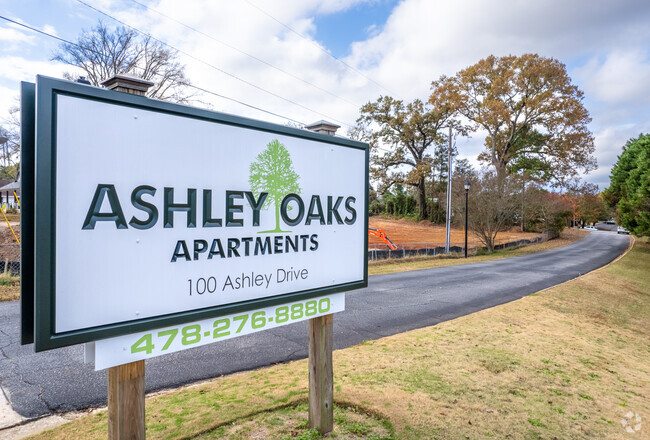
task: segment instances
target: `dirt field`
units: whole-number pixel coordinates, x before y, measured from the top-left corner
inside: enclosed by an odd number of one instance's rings
[[[11,231],[2,217],[0,219],[1,222],[0,227],[0,260],[20,261],[20,247]],[[16,224],[12,224],[12,227],[17,237],[20,238],[20,226]]]
[[[414,222],[406,219],[394,220],[374,216],[369,218],[369,227],[383,230],[392,241],[397,244],[410,243],[436,243],[445,245],[445,227],[440,225],[432,225],[429,221]],[[20,257],[19,247],[13,235],[4,221],[0,225],[0,259],[7,259],[11,261],[19,261]],[[515,240],[523,238],[535,238],[538,234],[531,233],[505,232],[498,234],[497,240]],[[451,228],[451,243],[464,244],[464,230]],[[468,238],[469,246],[481,245],[479,241],[470,231]],[[368,244],[385,244],[380,238],[370,235]],[[20,225],[12,225],[17,236],[20,237]]]
[[[385,219],[375,216],[369,217],[369,227],[383,230],[392,241],[397,244],[408,243],[440,243],[444,245],[446,232],[444,225],[433,225],[427,221],[415,222],[405,219],[395,220],[389,219]],[[531,233],[509,232],[505,232],[497,234],[497,240],[513,240],[537,237],[539,234]],[[464,244],[464,231],[460,229],[451,229],[450,243]],[[475,246],[481,244],[471,231],[468,236],[468,246]],[[380,238],[369,235],[369,245],[378,244],[385,244]]]
[[[394,220],[374,216],[369,218],[369,227],[383,230],[392,241],[397,244],[408,243],[445,243],[445,227],[440,225],[432,225],[429,221],[414,222],[406,219]],[[20,257],[19,248],[13,235],[3,220],[0,224],[0,259],[8,259],[12,261],[18,261]],[[497,240],[514,240],[522,238],[535,238],[538,234],[531,233],[505,232],[498,234]],[[451,243],[464,243],[464,230],[451,228]],[[475,246],[481,244],[471,231],[468,237],[469,246]],[[370,235],[368,244],[385,244],[380,238]],[[20,238],[20,225],[12,224],[16,235]]]

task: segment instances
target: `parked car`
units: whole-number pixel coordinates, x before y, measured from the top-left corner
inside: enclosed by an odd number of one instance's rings
[[[618,234],[630,234],[630,232],[628,230],[621,226],[618,226],[617,231]]]
[[[598,229],[594,226],[586,226],[585,225],[584,230],[591,231],[597,231]]]

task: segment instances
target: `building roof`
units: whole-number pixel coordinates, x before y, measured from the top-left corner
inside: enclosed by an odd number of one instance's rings
[[[8,181],[0,180],[0,185],[5,182],[11,182],[7,184],[0,187],[0,191],[15,191],[20,192],[21,183],[19,179],[19,181]]]

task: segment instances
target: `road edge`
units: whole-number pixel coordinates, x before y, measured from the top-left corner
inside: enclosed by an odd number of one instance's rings
[[[587,275],[604,269],[615,263],[621,259],[628,254],[633,247],[636,241],[633,235],[629,235],[629,242],[628,246],[624,252],[623,252],[614,259],[608,263],[602,266],[587,272],[576,277],[555,285],[551,286],[530,294],[526,296],[538,294],[554,288],[574,281],[583,277]]]

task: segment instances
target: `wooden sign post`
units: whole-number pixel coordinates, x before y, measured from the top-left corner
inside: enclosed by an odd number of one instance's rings
[[[309,319],[309,347],[308,351],[309,361],[309,427],[318,429],[321,435],[333,431],[333,368],[332,361],[333,339],[333,314]],[[319,121],[306,127],[307,129],[324,134],[334,135],[340,126],[323,121]]]
[[[145,361],[142,360],[109,368],[108,375],[108,440],[145,439]],[[137,95],[143,95],[154,83],[142,79],[124,75],[116,75],[101,83],[105,88]]]
[[[331,432],[333,428],[333,371],[332,358],[333,336],[333,314],[309,319],[309,427],[318,429],[321,434]]]
[[[108,375],[108,440],[139,439],[145,439],[145,360],[134,362],[109,368]]]

